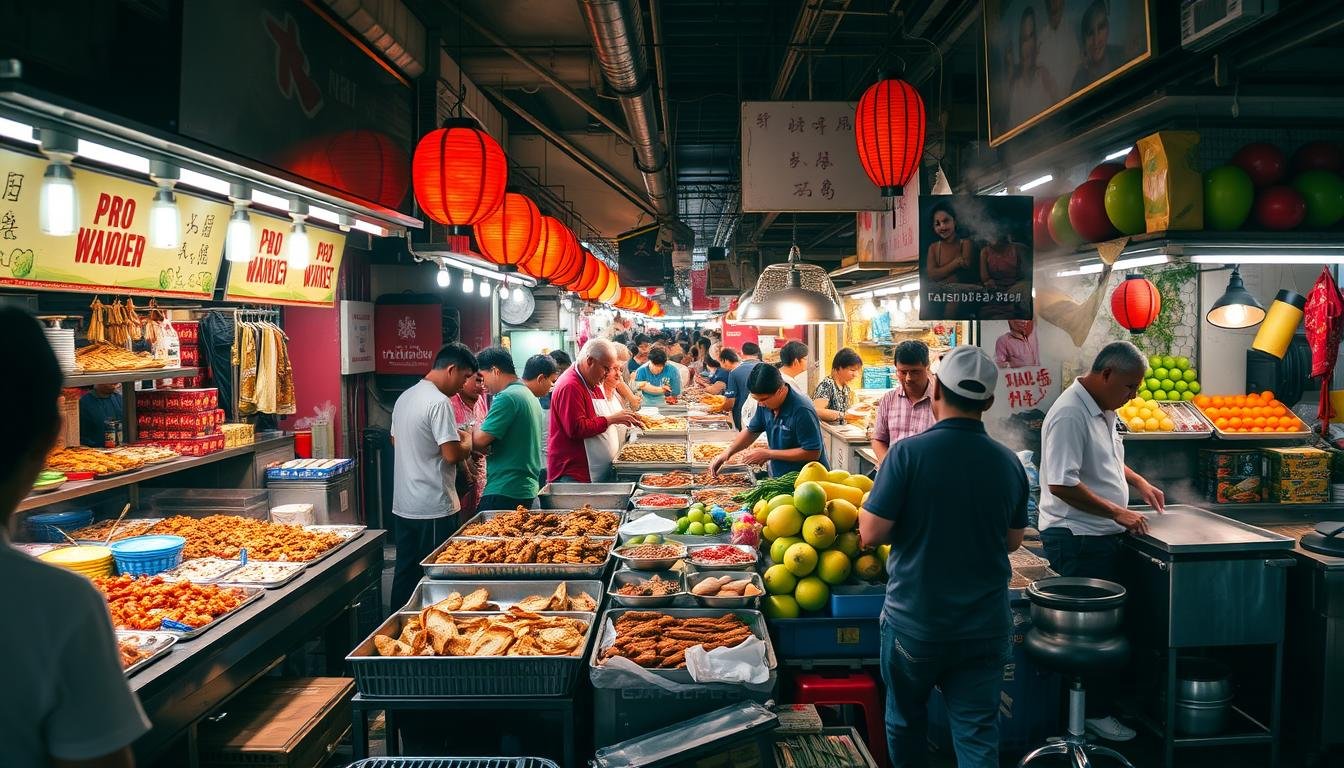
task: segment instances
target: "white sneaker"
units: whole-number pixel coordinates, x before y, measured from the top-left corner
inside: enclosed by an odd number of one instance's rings
[[[1091,718],[1085,720],[1085,727],[1087,732],[1092,735],[1108,741],[1119,742],[1129,741],[1136,737],[1136,732],[1123,724],[1113,716],[1108,716],[1101,718]]]

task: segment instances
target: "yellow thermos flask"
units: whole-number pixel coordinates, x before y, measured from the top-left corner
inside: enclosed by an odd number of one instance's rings
[[[1278,292],[1267,313],[1253,341],[1252,348],[1282,359],[1304,315],[1305,297],[1293,291],[1284,289]]]

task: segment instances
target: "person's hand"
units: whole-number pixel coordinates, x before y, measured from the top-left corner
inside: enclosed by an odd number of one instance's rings
[[[671,394],[671,388],[669,384],[663,384],[661,387],[662,392],[666,394]]]
[[[1163,513],[1165,506],[1165,495],[1162,491],[1146,481],[1138,488],[1141,498],[1158,513]]]
[[[1115,513],[1113,518],[1115,522],[1119,524],[1132,534],[1139,535],[1148,533],[1148,524],[1146,518],[1139,512],[1125,508],[1119,508]]]
[[[708,472],[711,477],[716,477],[720,468],[722,467],[727,458],[726,453],[722,453],[710,461]]]
[[[768,459],[768,449],[756,447],[752,447],[745,450],[737,455],[738,460],[743,464],[752,465],[764,464]]]
[[[644,427],[643,419],[637,414],[623,410],[622,412],[607,416],[609,424],[621,425],[631,427]]]

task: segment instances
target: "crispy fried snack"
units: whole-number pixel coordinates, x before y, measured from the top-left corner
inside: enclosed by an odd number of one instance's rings
[[[193,627],[201,627],[241,605],[247,595],[242,589],[198,584],[186,581],[166,581],[159,576],[143,577],[117,576],[93,579],[94,586],[104,594],[115,627],[119,629],[157,630],[163,620],[168,619]]]
[[[534,512],[522,507],[496,516],[488,520],[466,526],[456,535],[489,537],[615,535],[619,524],[619,515],[611,512],[598,511],[589,506],[565,513],[549,512]]]
[[[212,515],[200,519],[183,516],[170,517],[154,525],[148,532],[155,534],[171,534],[185,537],[187,542],[183,555],[184,559],[207,557],[237,559],[241,548],[247,548],[249,560],[266,561],[304,562],[313,560],[342,543],[344,539],[335,533],[307,531],[301,526],[276,524],[244,517],[225,515]]]
[[[750,628],[731,612],[718,617],[681,618],[650,611],[630,611],[619,616],[614,624],[616,634],[614,642],[599,655],[599,664],[618,655],[624,657],[645,668],[679,668],[685,666],[685,650],[700,644],[706,651],[720,647],[737,645],[752,635]]]
[[[64,472],[94,472],[98,474],[110,474],[143,467],[144,461],[131,457],[102,452],[88,447],[77,446],[68,448],[57,448],[47,455],[46,468]]]
[[[741,508],[741,504],[733,500],[737,492],[733,490],[711,489],[702,489],[692,492],[693,501],[702,502],[708,506],[718,505],[727,512],[735,511]]]
[[[101,521],[79,529],[71,533],[72,538],[83,541],[96,541],[100,542],[106,540],[117,521],[110,519]],[[121,521],[120,525],[116,525],[112,540],[116,541],[146,534],[155,522],[127,519]]]
[[[715,443],[697,443],[692,446],[692,460],[697,463],[706,463],[710,462],[729,448],[729,443]]]
[[[682,463],[686,461],[686,451],[684,443],[642,441],[626,444],[615,459],[620,462],[674,463]]]
[[[688,422],[686,418],[680,417],[669,417],[641,415],[644,429],[648,431],[686,431],[688,427]]]
[[[589,622],[569,617],[539,615],[516,606],[499,615],[463,617],[431,606],[405,622],[399,637],[376,635],[373,641],[379,656],[577,656],[582,653]]]
[[[641,484],[652,487],[664,488],[683,487],[693,484],[695,478],[690,473],[681,471],[670,472],[657,474],[653,473],[644,475],[640,480]]]
[[[595,565],[605,562],[611,548],[612,540],[591,539],[585,536],[574,538],[506,538],[487,540],[451,539],[435,560],[436,563],[475,564],[578,564]]]
[[[123,669],[127,669],[134,664],[148,657],[150,653],[142,648],[136,641],[129,639],[120,639],[118,642],[118,649],[121,662]]]
[[[706,470],[694,476],[694,484],[717,487],[750,487],[754,484],[752,478],[745,474],[739,472],[713,475]]]
[[[167,364],[167,359],[155,359],[147,353],[133,353],[120,346],[105,342],[98,341],[76,350],[75,355],[77,368],[85,373],[162,368]]]

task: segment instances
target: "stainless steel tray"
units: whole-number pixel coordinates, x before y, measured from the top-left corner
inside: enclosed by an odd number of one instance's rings
[[[184,580],[202,584],[211,584],[226,580],[229,573],[241,567],[242,563],[236,560],[228,560],[221,558],[206,557],[183,561],[178,566],[158,574],[168,580]],[[187,565],[200,562],[207,561],[220,564],[221,570],[218,575],[206,578],[194,578],[181,575],[177,572],[187,570]]]
[[[778,664],[763,614],[757,610],[742,609],[679,608],[644,609],[611,608],[601,615],[601,628],[588,659],[589,670],[598,670],[602,666],[597,663],[598,655],[614,642],[614,623],[621,615],[633,611],[655,612],[681,618],[716,617],[733,614],[745,622],[755,636],[766,643],[766,667],[772,671],[777,669]],[[648,672],[672,681],[692,685],[699,684],[691,678],[688,669],[657,669],[645,668]]]
[[[667,473],[661,472],[648,472],[641,475],[637,484],[637,490],[648,492],[658,492],[674,494],[688,492],[696,487],[693,482],[683,485],[662,487],[654,485],[647,485],[645,479],[651,475],[661,475]]]
[[[1235,441],[1247,441],[1270,442],[1295,441],[1314,438],[1316,434],[1308,429],[1298,431],[1286,432],[1241,432],[1231,433],[1218,430],[1215,426],[1213,434],[1220,440]]]
[[[1148,507],[1135,508],[1148,519],[1149,532],[1135,538],[1167,553],[1178,554],[1225,552],[1249,552],[1273,550],[1292,550],[1297,543],[1294,539],[1189,505],[1168,505],[1160,515]]]
[[[316,524],[302,526],[306,530],[315,532],[334,533],[341,536],[348,542],[356,538],[366,530],[368,526],[349,524]]]
[[[294,562],[301,562],[306,567],[311,567],[321,562],[359,538],[363,531],[359,533],[348,536],[341,533],[341,542],[325,551],[317,557],[307,561],[291,561]],[[331,526],[315,525],[313,526],[301,526],[307,529],[344,528],[352,528],[358,526]],[[290,561],[261,561],[264,562],[292,562]],[[248,561],[257,559],[250,556]],[[362,529],[365,527],[359,526]]]
[[[647,493],[638,494],[631,496],[631,504],[634,509],[645,511],[672,510],[684,510],[689,508],[693,502],[689,493],[682,494],[664,491],[651,491]],[[684,496],[686,499],[686,504],[681,506],[655,505],[644,505],[640,503],[640,499],[651,493],[660,493],[671,496]]]
[[[479,512],[464,523],[458,530],[457,536],[464,538],[508,538],[510,537],[482,536],[460,533],[471,525],[488,521],[500,515],[517,511],[515,510],[488,510]],[[595,509],[595,511],[612,513],[617,516],[617,528],[626,521],[626,510],[606,509]],[[547,509],[545,510],[530,510],[530,512],[543,513],[562,515],[570,514],[576,510]],[[528,534],[528,536],[537,536],[547,538],[556,538],[557,536],[538,534]],[[594,537],[600,538],[617,535],[613,532],[612,534],[603,534]],[[558,536],[558,538],[571,538],[574,536]]]
[[[625,509],[634,490],[634,483],[626,482],[615,483],[551,483],[542,487],[538,496],[541,508],[545,510],[555,510],[576,509],[586,504],[598,509]]]
[[[1158,407],[1166,412],[1169,417],[1178,422],[1187,422],[1199,428],[1188,431],[1154,432],[1130,432],[1122,419],[1117,420],[1117,430],[1125,441],[1166,440],[1200,440],[1210,438],[1214,432],[1214,426],[1193,403],[1185,401],[1158,402]]]
[[[489,581],[458,581],[422,579],[402,611],[418,611],[444,599],[454,591],[464,595],[477,589],[485,589],[489,595],[489,600],[505,611],[526,597],[537,595],[547,596],[554,592],[561,580],[543,581],[525,581],[511,580]],[[564,580],[569,595],[585,593],[591,596],[600,608],[604,595],[603,582],[595,580]],[[499,611],[476,612],[479,613],[498,613]]]
[[[620,476],[634,476],[651,472],[661,472],[677,470],[690,470],[691,466],[690,461],[674,462],[630,462],[614,461],[612,465],[613,472]]]
[[[259,564],[282,566],[291,566],[290,573],[282,579],[273,581],[256,581],[240,580],[237,571],[227,575],[221,583],[222,585],[246,587],[262,587],[266,589],[277,589],[287,585],[302,575],[306,569],[306,563],[293,563],[282,561],[253,561]]]
[[[612,575],[609,585],[609,594],[614,605],[625,607],[646,609],[672,606],[678,598],[686,594],[686,584],[683,572],[678,570],[645,571],[629,570],[615,570]],[[646,581],[656,576],[665,580],[676,581],[681,591],[670,595],[656,597],[644,596],[626,596],[618,594],[619,587],[632,582]]]
[[[123,522],[123,524],[131,522],[140,523],[148,522],[154,524],[161,522],[166,518],[160,517],[137,518],[128,516]],[[91,539],[80,537],[75,537],[76,542],[82,544],[91,544],[101,546],[105,546],[106,536],[101,539]],[[144,533],[138,535],[150,535],[148,530]],[[95,524],[102,521],[95,521]]]
[[[186,632],[177,632],[169,630],[159,630],[168,632],[178,637],[179,641],[186,641],[198,637],[211,629],[224,620],[232,616],[254,602],[260,600],[266,590],[260,587],[239,585],[231,588],[241,589],[247,594],[242,603],[232,610],[220,616],[216,617],[208,623],[202,626]],[[227,585],[219,585],[223,589]]]
[[[608,542],[608,558],[599,564],[526,564],[504,563],[479,563],[459,564],[434,562],[437,557],[456,537],[451,537],[433,551],[420,563],[429,579],[448,579],[574,579],[601,580],[610,558],[610,550],[615,544],[615,537],[594,537]],[[488,537],[459,537],[470,539],[484,539]]]
[[[586,612],[544,612],[545,616],[566,616],[581,619],[589,623],[580,655],[560,657],[542,656],[451,657],[429,656],[405,657],[383,657],[378,655],[374,643],[375,635],[398,636],[406,620],[417,615],[414,611],[394,614],[351,651],[346,660],[354,674],[357,690],[365,696],[426,697],[455,696],[560,696],[571,692],[585,656],[589,656],[598,614]],[[489,614],[466,613],[453,615],[476,618]]]
[[[743,492],[755,486],[758,482],[754,471],[748,465],[737,465],[727,465],[721,467],[717,476],[721,477],[726,475],[741,476],[745,476],[749,479],[751,484],[748,486],[725,486],[710,484],[695,484],[694,490],[701,490],[709,488],[736,488]]]
[[[143,650],[149,651],[149,655],[124,669],[124,676],[129,677],[150,664],[168,654],[178,640],[177,635],[167,632],[128,630],[116,630],[115,634],[117,641],[132,640]]]

